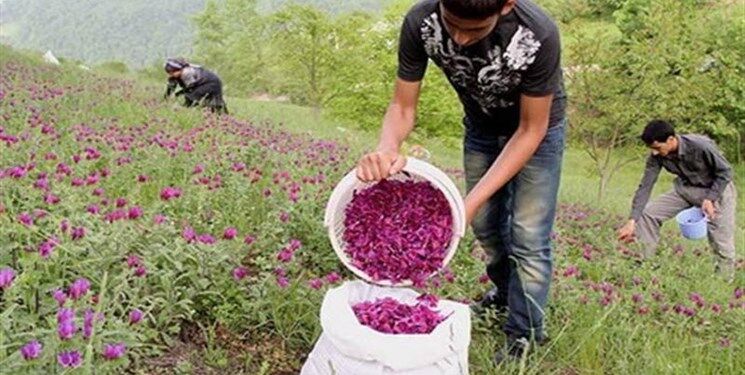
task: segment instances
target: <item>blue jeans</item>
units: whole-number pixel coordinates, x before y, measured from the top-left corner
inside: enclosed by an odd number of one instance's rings
[[[543,323],[552,273],[552,259],[550,235],[554,221],[565,140],[566,119],[549,130],[536,152],[518,174],[507,184],[493,195],[476,214],[472,222],[472,227],[475,235],[489,256],[486,272],[497,287],[501,298],[508,300],[509,316],[503,328],[508,337],[521,337],[541,341],[545,338]],[[464,157],[467,191],[471,190],[492,165],[510,138],[506,136],[500,138],[497,146],[492,152],[486,153],[465,148]]]

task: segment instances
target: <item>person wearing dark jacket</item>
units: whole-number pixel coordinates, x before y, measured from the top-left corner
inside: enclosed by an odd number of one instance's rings
[[[163,98],[168,98],[174,93],[176,97],[183,95],[185,99],[184,106],[189,107],[193,107],[199,105],[210,108],[212,112],[223,113],[228,114],[227,106],[222,97],[222,83],[219,77],[214,73],[198,65],[191,64],[182,58],[169,58],[166,62],[164,68],[169,77],[166,92]],[[178,87],[181,91],[176,91]]]
[[[660,237],[660,228],[663,222],[674,217],[681,211],[693,206],[699,206],[708,218],[707,231],[709,242],[715,254],[716,269],[727,281],[733,282],[735,273],[736,191],[733,179],[733,169],[711,138],[696,134],[677,134],[671,124],[662,120],[653,120],[648,123],[641,136],[651,151],[647,157],[645,171],[633,200],[631,213],[627,222],[618,232],[619,239],[626,241],[638,239],[643,248],[645,258],[652,257],[655,253]],[[673,189],[649,202],[652,191],[662,168],[677,176]]]

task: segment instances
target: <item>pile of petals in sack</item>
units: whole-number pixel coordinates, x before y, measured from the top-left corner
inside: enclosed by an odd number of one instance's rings
[[[404,304],[391,297],[379,298],[372,302],[366,301],[355,304],[352,308],[359,322],[379,332],[390,334],[429,334],[442,322],[447,318],[434,309],[437,305],[437,298],[431,295],[423,295],[417,298],[418,302],[414,305]]]

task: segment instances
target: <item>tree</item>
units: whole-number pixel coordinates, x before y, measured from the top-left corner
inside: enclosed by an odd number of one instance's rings
[[[732,82],[742,82],[741,68],[728,67],[724,64],[741,64],[742,56],[725,45],[718,45],[708,42],[710,30],[715,30],[715,18],[706,18],[708,9],[701,11],[694,1],[659,0],[648,4],[649,8],[639,9],[639,2],[633,1],[635,6],[618,11],[631,10],[628,14],[616,14],[622,34],[615,38],[604,35],[579,34],[569,53],[574,64],[569,70],[568,79],[572,106],[573,134],[585,145],[588,154],[594,162],[601,181],[597,197],[602,197],[615,172],[634,158],[625,157],[624,149],[639,144],[638,136],[648,120],[658,118],[671,120],[680,132],[697,132],[706,134],[720,142],[732,158],[732,149],[741,148],[737,128],[732,121],[742,123],[742,112],[743,88],[732,87]]]
[[[285,88],[296,102],[309,105],[319,110],[332,96],[332,86],[331,82],[334,78],[334,68],[344,62],[337,53],[341,53],[337,31],[327,14],[311,6],[289,5],[271,17],[271,25],[274,35],[272,42],[279,59],[280,66],[288,79],[285,83]]]

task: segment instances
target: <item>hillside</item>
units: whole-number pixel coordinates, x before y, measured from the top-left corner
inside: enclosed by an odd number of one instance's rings
[[[163,0],[159,1],[137,0],[118,1],[114,0],[3,0],[0,4],[0,41],[21,48],[43,51],[52,50],[56,55],[81,60],[91,64],[115,60],[137,67],[143,66],[171,55],[188,55],[192,50],[194,30],[189,17],[203,9],[208,0]],[[298,3],[306,3],[328,10],[343,12],[351,10],[376,10],[381,8],[386,1],[364,0],[299,0]],[[259,0],[256,7],[265,12],[272,12],[290,1],[284,0]]]

